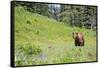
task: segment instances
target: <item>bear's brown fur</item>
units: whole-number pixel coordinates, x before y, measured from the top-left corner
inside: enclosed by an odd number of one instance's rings
[[[73,35],[73,37],[75,41],[75,46],[84,46],[84,37],[82,33],[80,32],[74,32]]]

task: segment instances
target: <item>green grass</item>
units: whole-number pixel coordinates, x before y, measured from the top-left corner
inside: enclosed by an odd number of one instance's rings
[[[94,31],[83,28],[73,27],[67,26],[64,24],[53,19],[50,19],[45,16],[40,15],[35,13],[31,13],[26,10],[25,11],[23,7],[15,7],[15,63],[17,66],[21,65],[33,65],[48,64],[65,63],[79,62],[92,61],[96,61],[96,32]],[[74,41],[72,37],[72,32],[77,32],[75,31],[79,32],[83,32],[85,39],[85,46],[83,47],[77,47],[74,45]],[[27,21],[30,21],[30,23],[27,23]]]

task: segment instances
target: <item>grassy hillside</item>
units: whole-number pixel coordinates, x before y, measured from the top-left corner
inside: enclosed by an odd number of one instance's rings
[[[19,7],[15,7],[15,64],[18,65],[30,65],[47,64],[64,63],[79,62],[92,61],[96,61],[96,32],[94,31],[82,28],[82,29],[75,27],[73,27],[73,28],[64,24],[53,19],[48,18],[45,16],[44,16],[37,14],[31,13],[26,10],[23,9],[25,8]],[[77,32],[75,31],[82,32],[83,32],[85,39],[85,46],[83,47],[75,47],[73,38],[72,37],[72,32]]]

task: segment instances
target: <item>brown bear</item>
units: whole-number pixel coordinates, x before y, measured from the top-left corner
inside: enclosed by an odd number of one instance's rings
[[[73,37],[75,41],[75,46],[84,46],[84,37],[82,33],[80,32],[74,32],[73,35]]]

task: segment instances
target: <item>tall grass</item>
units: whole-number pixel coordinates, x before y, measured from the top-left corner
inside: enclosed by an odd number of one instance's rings
[[[64,24],[53,19],[50,19],[45,16],[40,15],[35,13],[31,13],[26,10],[22,7],[18,6],[20,7],[15,7],[15,63],[17,66],[20,65],[33,65],[48,64],[65,63],[79,62],[92,61],[96,61],[96,32],[94,31],[83,28],[73,27],[67,26]],[[85,40],[85,46],[83,47],[77,47],[74,45],[74,41],[72,37],[72,32],[82,32],[84,34]],[[27,22],[28,20],[29,22],[29,23]]]

